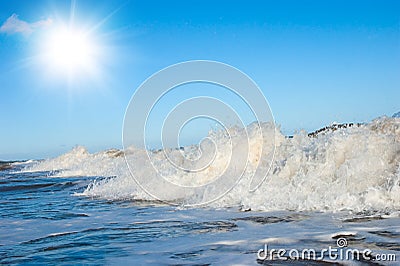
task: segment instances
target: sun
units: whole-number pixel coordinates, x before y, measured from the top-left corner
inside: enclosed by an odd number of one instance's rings
[[[86,65],[90,59],[90,55],[91,45],[84,35],[78,32],[69,30],[55,33],[51,38],[49,42],[49,51],[50,59],[53,60],[53,63],[61,67],[80,67]]]
[[[54,70],[58,70],[64,73],[68,73],[70,74],[85,71],[90,71],[95,67],[96,61],[97,50],[96,46],[87,33],[73,28],[59,27],[50,32],[45,41],[44,50],[46,57],[46,61],[50,68]]]

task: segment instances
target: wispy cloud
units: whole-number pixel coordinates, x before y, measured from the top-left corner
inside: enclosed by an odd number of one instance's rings
[[[36,30],[40,28],[48,26],[52,24],[52,20],[49,18],[44,20],[40,20],[35,22],[29,23],[20,19],[19,19],[17,14],[13,14],[1,25],[0,30],[0,32],[4,33],[13,34],[15,33],[30,34]]]

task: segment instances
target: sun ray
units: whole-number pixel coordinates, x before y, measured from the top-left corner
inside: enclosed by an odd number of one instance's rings
[[[70,13],[69,26],[72,27],[73,27],[74,20],[75,18],[75,14],[76,2],[75,0],[71,0]]]
[[[106,16],[93,26],[90,30],[90,31],[94,31],[95,30],[101,26],[106,22],[124,7],[129,1],[127,1],[116,8]]]

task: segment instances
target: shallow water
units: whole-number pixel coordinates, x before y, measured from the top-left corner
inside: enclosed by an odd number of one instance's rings
[[[84,191],[96,177],[54,177],[54,173],[46,172],[19,172],[17,168],[0,171],[0,264],[45,264],[49,263],[66,264],[154,264],[207,265],[236,264],[249,265],[287,263],[282,260],[259,260],[256,253],[268,243],[268,248],[300,249],[311,248],[319,251],[329,246],[336,247],[337,238],[344,237],[348,242],[348,248],[371,249],[373,256],[382,253],[395,255],[398,264],[400,260],[400,218],[397,211],[389,214],[374,212],[355,213],[347,212],[310,212],[288,211],[271,212],[239,211],[237,207],[217,209],[199,208],[187,209],[143,201],[112,201],[75,195]],[[294,260],[293,264],[321,264],[335,261],[326,256],[321,260]],[[345,264],[364,264],[362,257],[358,262],[343,260],[337,262]],[[384,264],[396,264],[396,262],[380,262]]]

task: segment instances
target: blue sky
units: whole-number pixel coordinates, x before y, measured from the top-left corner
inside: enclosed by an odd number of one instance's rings
[[[313,130],[332,122],[365,122],[382,115],[391,115],[399,110],[400,88],[400,1],[392,1],[90,1],[12,1],[0,0],[0,75],[1,92],[0,105],[0,160],[43,158],[60,154],[77,145],[84,145],[92,151],[121,146],[122,123],[126,106],[136,88],[148,77],[164,67],[187,60],[202,59],[220,61],[238,68],[247,74],[259,85],[269,102],[276,121],[287,135],[299,129]],[[64,69],[56,69],[46,61],[51,32],[59,32],[61,25],[72,25],[77,29],[87,32],[96,51],[87,67],[71,73]]]

